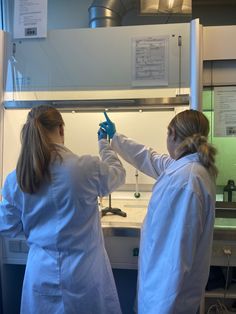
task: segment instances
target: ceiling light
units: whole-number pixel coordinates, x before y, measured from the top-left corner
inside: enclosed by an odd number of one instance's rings
[[[190,0],[140,0],[140,14],[151,14],[166,13],[171,14],[169,13],[184,14],[191,14],[192,8],[192,1]]]

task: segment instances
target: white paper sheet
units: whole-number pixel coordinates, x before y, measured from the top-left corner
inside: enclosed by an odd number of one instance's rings
[[[225,87],[214,87],[214,115],[215,113],[214,120],[214,136],[223,137],[230,136],[228,137],[236,136],[236,86],[229,86]]]
[[[168,36],[163,36],[161,37],[150,37],[134,38],[132,41],[132,63],[133,67],[132,72],[132,86],[168,86],[168,44],[169,40]]]
[[[14,27],[13,31],[15,39],[20,38],[38,38],[47,36],[47,0],[15,0],[14,5]]]

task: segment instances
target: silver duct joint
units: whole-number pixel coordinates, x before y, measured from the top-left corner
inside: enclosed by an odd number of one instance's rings
[[[90,28],[104,27],[117,26],[121,26],[122,19],[124,15],[131,6],[132,8],[132,4],[136,2],[137,1],[131,0],[124,1],[120,0],[95,0],[89,8],[88,10],[89,12],[89,24]]]

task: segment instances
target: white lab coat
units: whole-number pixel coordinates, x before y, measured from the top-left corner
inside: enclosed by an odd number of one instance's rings
[[[178,160],[174,160],[166,155],[159,155],[152,149],[136,143],[132,140],[116,133],[112,141],[112,147],[123,158],[141,171],[157,180],[154,185],[146,216],[142,227],[139,262],[138,291],[138,314],[196,314],[208,278],[214,226],[215,185],[207,170],[200,163],[197,153],[188,155]]]
[[[89,155],[78,157],[60,144],[58,148],[63,158],[63,162],[58,161],[51,165],[51,182],[43,185],[37,193],[30,195],[21,191],[17,183],[15,171],[8,175],[3,188],[3,198],[0,204],[0,233],[9,236],[15,236],[23,231],[29,245],[29,251],[23,286],[21,308],[21,314],[28,314],[120,314],[121,310],[111,268],[104,245],[98,206],[97,197],[106,195],[114,190],[120,185],[124,183],[125,177],[125,171],[115,152],[110,147],[109,143],[105,140],[99,141],[101,159]]]

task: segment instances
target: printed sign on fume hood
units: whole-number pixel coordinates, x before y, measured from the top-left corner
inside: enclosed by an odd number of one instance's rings
[[[132,41],[132,63],[133,67],[132,72],[132,86],[167,86],[168,84],[168,36],[161,36],[159,37],[150,37],[134,38]]]
[[[229,86],[225,87],[214,87],[214,115],[215,113],[214,122],[214,135],[219,137],[232,136],[236,137],[236,86]]]
[[[41,38],[47,36],[47,0],[15,0],[14,5],[14,29],[13,31],[15,39],[19,38]]]

